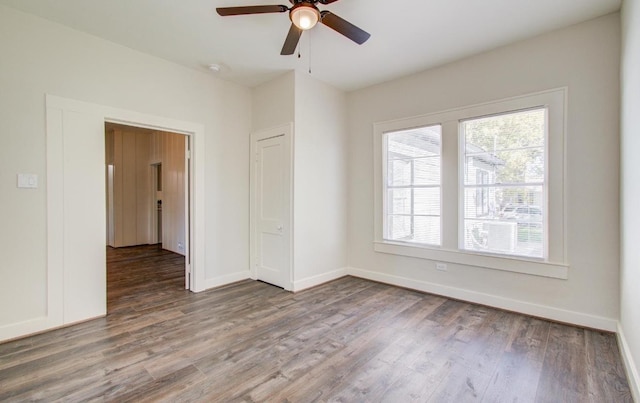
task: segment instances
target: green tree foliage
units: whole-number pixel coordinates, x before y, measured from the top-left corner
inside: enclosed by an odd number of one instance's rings
[[[544,175],[545,109],[530,110],[470,120],[463,123],[467,157],[471,156],[494,162],[495,184],[531,183],[544,181]],[[530,188],[502,188],[497,196],[499,204],[511,203],[528,204],[533,202],[534,197]]]

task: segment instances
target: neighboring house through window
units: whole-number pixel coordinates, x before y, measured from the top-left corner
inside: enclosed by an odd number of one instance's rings
[[[441,126],[432,126],[387,133],[385,139],[387,167],[386,174],[386,190],[387,198],[385,206],[386,214],[386,224],[385,239],[435,245],[440,245],[441,232],[440,227],[440,166]]]

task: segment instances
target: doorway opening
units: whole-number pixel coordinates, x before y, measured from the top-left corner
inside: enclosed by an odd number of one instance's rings
[[[152,190],[151,194],[152,200],[152,205],[155,203],[156,210],[154,215],[153,206],[152,206],[150,236],[154,243],[161,243],[163,231],[162,226],[162,163],[151,164],[151,178]]]
[[[182,134],[105,122],[105,140],[107,247],[107,312],[122,306],[121,302],[135,299],[133,295],[148,293],[165,293],[172,290],[181,291],[190,289],[189,256],[190,247],[189,210],[190,202],[189,136]]]

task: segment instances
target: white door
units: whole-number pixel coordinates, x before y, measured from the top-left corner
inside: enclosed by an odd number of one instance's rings
[[[259,133],[253,136],[252,146],[254,153],[252,175],[253,182],[252,187],[252,249],[254,253],[252,260],[255,278],[286,289],[291,289],[290,249],[291,241],[290,196],[291,178],[290,125],[285,127]]]

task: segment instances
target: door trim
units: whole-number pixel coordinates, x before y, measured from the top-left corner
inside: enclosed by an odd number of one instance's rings
[[[285,268],[288,272],[288,280],[284,287],[285,290],[292,291],[294,282],[293,267],[293,239],[294,235],[293,226],[293,181],[294,177],[293,160],[293,146],[294,142],[293,135],[294,130],[293,123],[290,123],[268,129],[258,131],[251,134],[250,165],[250,275],[252,279],[257,280],[257,239],[256,235],[257,227],[257,193],[256,184],[258,142],[264,140],[275,137],[283,136],[284,151],[288,154],[287,159],[288,164],[285,164],[285,175],[288,180],[288,189],[289,197],[287,198],[288,206],[285,206],[287,211],[284,215],[284,235],[287,239],[285,241],[288,247],[287,263]]]
[[[104,137],[104,123],[109,122],[183,134],[191,139],[191,178],[188,191],[191,195],[189,232],[192,275],[190,289],[195,292],[205,290],[205,256],[204,221],[205,211],[204,192],[205,184],[204,179],[205,161],[203,144],[204,140],[204,126],[200,124],[151,115],[59,97],[47,94],[46,99],[47,121],[47,232],[48,251],[47,256],[48,290],[47,313],[48,319],[41,329],[30,329],[30,333],[52,327],[69,323],[63,311],[65,264],[62,241],[66,222],[69,218],[64,216],[65,192],[65,183],[63,162],[65,157],[64,136],[62,117],[64,113],[80,113],[90,117],[92,123],[103,128],[99,133],[87,133]],[[101,312],[95,312],[95,316],[102,316],[106,311],[106,301],[103,302],[104,308]],[[104,161],[104,149],[101,155],[90,156]],[[19,329],[14,329],[16,337],[22,333]],[[95,263],[105,266],[104,271],[106,277],[105,261]],[[104,182],[104,175],[94,180]],[[101,211],[106,211],[106,201]],[[95,219],[105,221],[103,216]],[[102,234],[100,240],[106,236]]]
[[[68,196],[65,192],[65,156],[64,119],[67,114],[80,113],[90,118],[91,124],[95,129],[86,135],[98,136],[104,145],[104,122],[110,122],[188,135],[191,141],[191,178],[189,182],[190,203],[189,244],[191,259],[191,280],[190,289],[195,292],[207,289],[205,274],[205,197],[205,153],[204,144],[205,130],[202,124],[178,120],[64,98],[48,94],[45,97],[46,118],[46,151],[47,249],[46,275],[47,277],[46,312],[43,316],[0,327],[0,340],[3,341],[47,330],[94,317],[104,316],[106,312],[106,297],[96,304],[97,308],[85,318],[71,318],[65,314],[65,280],[69,275],[66,269],[69,263],[65,255],[65,226],[70,218],[65,215],[65,202]],[[103,223],[98,227],[102,228],[101,234],[94,234],[95,238],[100,239],[103,252],[106,245],[106,220],[103,214],[95,218]],[[97,281],[106,280],[106,263],[103,255],[94,262],[102,271],[104,278]],[[104,148],[90,157],[104,162]],[[91,180],[105,183],[104,169]],[[106,197],[102,197],[100,211],[106,212]]]

